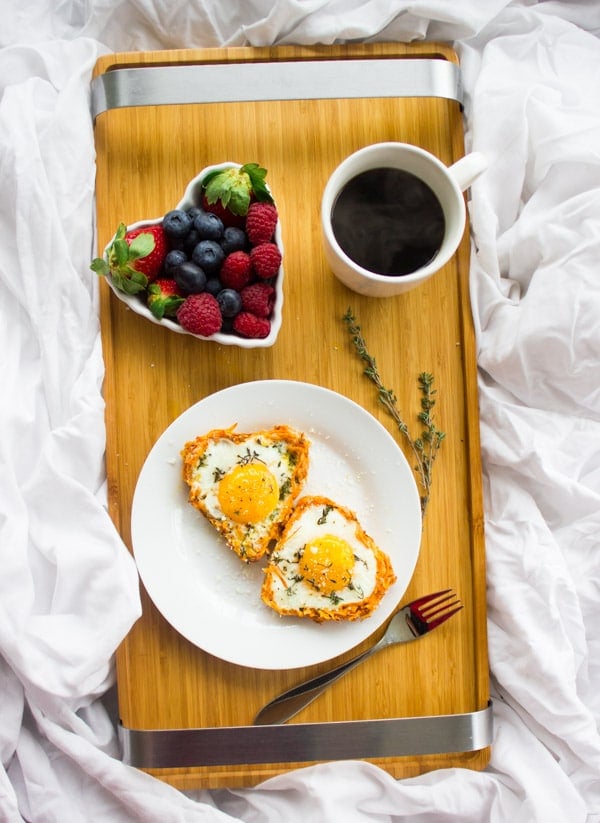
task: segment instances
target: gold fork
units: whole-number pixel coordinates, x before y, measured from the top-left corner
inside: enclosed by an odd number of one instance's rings
[[[371,655],[389,645],[408,642],[418,639],[442,624],[463,607],[451,588],[416,599],[396,611],[381,638],[367,650],[346,662],[283,693],[268,703],[259,711],[254,720],[254,725],[271,725],[284,723],[313,701],[332,683],[337,680]]]

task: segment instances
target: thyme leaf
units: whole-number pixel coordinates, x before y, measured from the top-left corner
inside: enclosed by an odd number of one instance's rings
[[[421,490],[420,498],[422,515],[424,516],[430,497],[432,482],[432,470],[441,444],[446,436],[445,432],[438,429],[434,421],[433,410],[436,400],[436,391],[433,387],[434,379],[432,374],[424,372],[418,375],[418,385],[421,393],[420,410],[416,419],[424,426],[419,436],[413,438],[399,409],[396,395],[393,389],[386,388],[381,378],[375,358],[369,353],[366,342],[356,318],[349,307],[343,317],[357,354],[364,364],[364,373],[376,387],[378,399],[393,419],[404,438],[415,462],[414,467]]]
[[[326,523],[328,514],[329,514],[333,507],[331,505],[327,505],[323,507],[321,516],[316,521],[318,525],[322,525]]]

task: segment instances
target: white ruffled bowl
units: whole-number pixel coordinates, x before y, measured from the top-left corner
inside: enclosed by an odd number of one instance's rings
[[[281,264],[274,283],[275,295],[274,304],[270,319],[270,334],[264,338],[245,338],[233,333],[218,332],[209,336],[196,335],[187,331],[171,318],[157,319],[139,295],[130,295],[118,289],[114,284],[109,274],[106,279],[114,294],[133,311],[151,322],[177,333],[191,336],[201,340],[210,341],[225,345],[231,345],[246,348],[270,347],[274,344],[282,324],[283,286],[284,268]],[[183,198],[174,208],[185,209],[200,205],[202,180],[212,171],[235,167],[239,168],[241,164],[230,162],[206,167],[188,183]],[[128,231],[162,223],[162,217],[135,222],[127,227]],[[283,251],[280,222],[278,221],[274,235],[274,239],[282,255]],[[105,258],[112,238],[104,251]]]

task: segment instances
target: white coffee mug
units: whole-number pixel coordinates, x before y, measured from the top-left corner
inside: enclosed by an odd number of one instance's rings
[[[385,142],[366,146],[345,158],[328,179],[322,198],[321,214],[324,249],[327,261],[336,277],[353,291],[364,295],[381,297],[397,295],[420,285],[443,267],[454,256],[463,236],[466,219],[466,211],[463,193],[487,166],[487,159],[479,151],[468,154],[449,167],[445,166],[436,156],[414,145],[396,142]],[[367,171],[388,168],[398,169],[416,176],[432,190],[443,212],[444,229],[437,251],[431,259],[410,273],[398,275],[381,274],[362,267],[343,250],[335,236],[332,226],[332,211],[343,188],[356,176]]]

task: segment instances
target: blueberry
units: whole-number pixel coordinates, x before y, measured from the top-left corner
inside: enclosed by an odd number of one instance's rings
[[[192,253],[192,260],[205,271],[208,276],[218,273],[225,257],[225,253],[217,241],[209,240],[201,240],[195,247]]]
[[[188,260],[188,256],[184,251],[177,249],[173,249],[166,254],[164,262],[164,272],[167,277],[173,278],[175,269]]]
[[[223,317],[233,317],[239,313],[242,307],[242,299],[239,293],[233,289],[226,288],[219,292],[216,296]]]
[[[201,240],[218,240],[223,236],[224,228],[223,222],[217,215],[210,212],[203,211],[194,218],[193,225]]]
[[[234,322],[233,318],[223,317],[223,320],[220,331],[223,333],[233,333],[234,329],[233,328],[233,322]]]
[[[215,277],[211,277],[206,281],[205,291],[215,296],[223,289],[223,285],[219,278]]]
[[[220,242],[223,249],[226,255],[234,251],[243,250],[247,248],[248,243],[246,233],[241,228],[233,226],[229,226],[224,229],[223,236]]]
[[[193,222],[191,218],[186,211],[179,209],[173,209],[163,216],[163,228],[168,237],[175,238],[184,238],[192,226]]]
[[[186,236],[183,240],[183,247],[186,252],[190,255],[195,247],[201,239],[196,229],[192,227]]]
[[[202,268],[191,261],[185,261],[174,271],[174,278],[180,290],[187,294],[203,292],[207,281],[206,274]]]
[[[169,237],[169,245],[171,249],[177,250],[181,251],[186,252],[186,247],[185,238],[182,237],[180,238]]]
[[[204,210],[198,206],[193,206],[188,209],[187,208],[187,213],[193,221],[199,214],[204,213]]]

